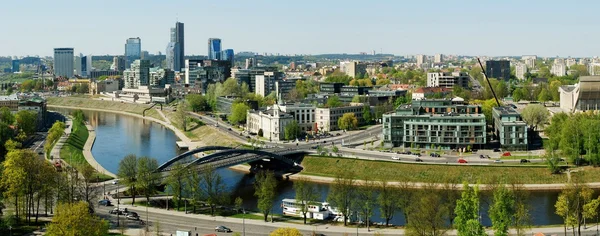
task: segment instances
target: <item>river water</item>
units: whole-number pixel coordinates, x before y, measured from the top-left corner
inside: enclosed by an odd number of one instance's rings
[[[138,118],[129,116],[106,112],[84,111],[87,119],[96,131],[96,140],[91,152],[96,160],[109,171],[117,174],[119,161],[126,155],[131,154],[156,158],[160,164],[165,162],[180,152],[176,146],[177,137],[172,131],[159,124]],[[562,224],[562,219],[554,213],[554,206],[559,192],[553,191],[530,192],[530,211],[533,225]],[[241,172],[225,169],[219,169],[218,173],[223,177],[234,198],[239,195],[244,201],[244,206],[248,209],[256,209],[256,199],[253,195],[253,177]],[[285,198],[294,198],[293,181],[280,181],[277,191],[277,198],[273,207],[273,213],[282,214],[281,200]],[[484,225],[492,225],[487,215],[489,198],[484,197],[481,202],[481,215]],[[321,193],[321,200],[325,201],[329,188],[329,184],[315,184]],[[403,225],[405,220],[399,210],[390,222],[395,225]],[[372,220],[376,222],[384,222],[379,216],[379,211],[375,210]],[[53,109],[65,114],[70,110],[60,109]]]

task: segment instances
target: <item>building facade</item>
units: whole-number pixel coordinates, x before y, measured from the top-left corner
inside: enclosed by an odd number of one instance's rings
[[[18,98],[16,93],[8,96],[0,96],[0,107],[7,107],[12,111],[17,111],[19,106],[19,98]]]
[[[359,125],[364,124],[363,113],[363,105],[358,106],[348,106],[332,108],[315,108],[315,121],[317,125],[318,132],[328,132],[338,130],[338,120],[346,113],[353,113],[356,117],[358,121]]]
[[[11,72],[13,73],[20,72],[20,60],[12,60],[11,63]]]
[[[552,65],[551,72],[554,75],[558,76],[562,76],[566,75],[567,69],[566,71],[566,66],[564,63],[560,62],[559,63],[555,63]]]
[[[524,80],[526,79],[525,76],[528,70],[527,67],[527,65],[523,63],[518,63],[515,67],[515,76],[520,80]]]
[[[315,123],[316,122],[315,117],[316,108],[313,104],[294,103],[296,104],[275,105],[273,106],[279,108],[279,110],[288,114],[292,116],[294,120],[298,123],[301,132],[310,132],[314,131]]]
[[[211,60],[220,60],[221,58],[221,39],[217,38],[209,38],[208,41],[208,59]]]
[[[434,63],[438,63],[438,64],[443,62],[443,54],[436,54],[434,57]]]
[[[125,65],[128,69],[130,65],[130,64],[137,60],[141,59],[141,40],[138,36],[137,38],[130,38],[126,40],[125,49],[125,54],[124,54],[126,62],[125,61]]]
[[[506,80],[506,81],[510,79],[510,62],[506,60],[488,60],[490,61],[486,61],[486,72],[488,77],[491,78],[495,78],[501,80]]]
[[[262,134],[262,137],[267,138],[271,141],[274,140],[285,140],[285,127],[293,121],[293,117],[289,114],[280,110],[279,110],[278,106],[268,107],[266,110],[248,110],[247,117],[246,128],[249,133],[258,134]]]
[[[194,87],[201,88],[202,92],[206,92],[208,84],[225,81],[227,78],[231,77],[231,66],[228,61],[216,60],[204,60],[186,59],[184,65],[185,63],[185,84]]]
[[[167,46],[166,53],[167,66],[170,70],[175,71],[180,71],[183,67],[184,63],[185,49],[184,51],[185,46],[184,41],[184,24],[180,22],[176,22],[175,27],[170,29],[170,41]]]
[[[232,49],[226,49],[222,51],[221,52],[221,60],[224,60],[229,61],[232,66],[232,68],[235,64],[234,57],[234,50]]]
[[[150,62],[147,60],[135,60],[131,65],[130,69],[128,69],[123,72],[124,88],[129,89],[136,89],[142,86],[149,86],[150,66]]]
[[[115,71],[122,72],[126,69],[126,65],[125,64],[126,62],[124,57],[122,56],[117,56],[113,57],[113,64],[111,69]]]
[[[527,131],[528,131],[527,125],[521,118],[520,114],[516,110],[511,107],[495,107],[494,106],[492,116],[493,114],[494,135],[499,139],[501,147],[513,150],[515,149],[520,150],[526,150],[528,143]]]
[[[174,85],[175,81],[175,72],[169,69],[168,69],[151,68],[149,74],[149,85],[154,88],[164,88],[166,84]]]
[[[397,147],[428,148],[437,148],[446,149],[465,148],[468,146],[475,148],[483,146],[486,142],[486,124],[485,117],[482,113],[481,107],[473,105],[457,104],[451,100],[447,99],[439,99],[437,100],[413,100],[411,104],[405,104],[398,107],[394,113],[386,114],[383,115],[383,135],[385,145]]]
[[[54,76],[60,76],[68,78],[72,78],[74,74],[74,48],[54,48]]]
[[[419,67],[426,62],[425,55],[419,54],[417,55],[416,56],[416,65]]]
[[[451,88],[456,85],[465,88],[469,88],[469,82],[470,78],[468,74],[464,72],[451,72],[453,73],[445,72],[438,72],[434,73],[427,73],[427,87],[440,87]]]

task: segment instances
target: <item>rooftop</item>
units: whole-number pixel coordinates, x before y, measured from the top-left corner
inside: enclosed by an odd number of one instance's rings
[[[494,110],[498,112],[501,115],[520,115],[520,113],[513,108],[508,106],[502,106],[500,107],[494,107]]]
[[[17,96],[17,94],[12,94],[8,96],[0,96],[0,101],[12,101],[17,100],[17,101],[19,100]]]

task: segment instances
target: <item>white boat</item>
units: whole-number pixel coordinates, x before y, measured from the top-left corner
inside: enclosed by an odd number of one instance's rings
[[[307,219],[311,219],[324,220],[331,219],[334,221],[342,222],[344,218],[342,213],[337,209],[331,206],[326,202],[313,202],[308,205]],[[283,199],[282,201],[283,215],[289,215],[303,217],[302,212],[302,207],[305,205],[299,201],[295,199]]]

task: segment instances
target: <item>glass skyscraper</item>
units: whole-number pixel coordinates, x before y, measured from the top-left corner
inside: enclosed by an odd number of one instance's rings
[[[208,41],[208,59],[213,60],[220,60],[221,58],[221,39],[217,38],[209,38]]]
[[[68,78],[72,78],[74,73],[74,48],[54,48],[54,73],[56,76],[60,76]]]
[[[166,50],[167,64],[168,68],[174,71],[180,71],[183,66],[185,53],[184,50],[184,24],[180,22],[176,22],[176,26],[170,29],[170,41],[168,45]]]
[[[226,49],[222,51],[221,52],[221,58],[219,59],[229,61],[232,67],[234,66],[234,50],[232,49]]]
[[[125,57],[126,61],[125,65],[128,67],[132,62],[136,60],[141,59],[141,40],[138,36],[137,38],[130,38],[126,40],[125,49]]]

